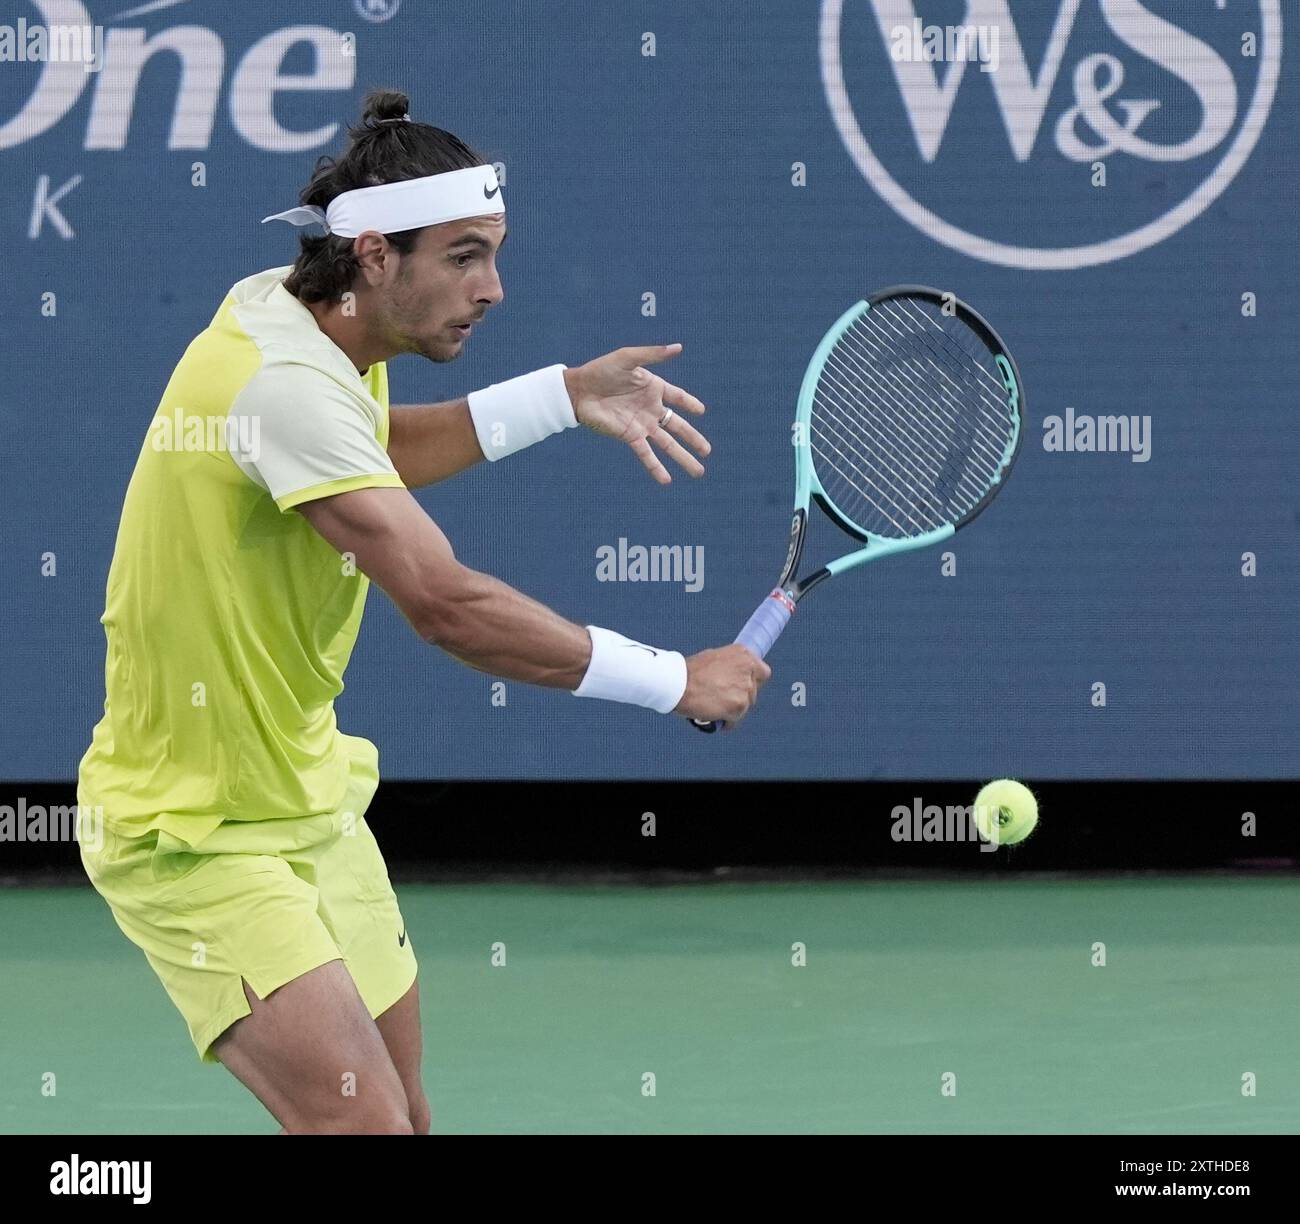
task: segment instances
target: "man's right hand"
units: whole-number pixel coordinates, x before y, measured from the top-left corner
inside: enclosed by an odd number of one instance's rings
[[[756,701],[758,688],[772,676],[771,668],[746,648],[737,643],[720,648],[705,650],[687,658],[688,677],[685,692],[674,712],[694,719],[725,722],[730,727],[742,719]]]

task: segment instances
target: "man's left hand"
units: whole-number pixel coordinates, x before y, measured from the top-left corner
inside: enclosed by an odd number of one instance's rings
[[[651,442],[695,478],[704,475],[704,466],[681,443],[687,443],[700,457],[710,454],[710,443],[678,413],[704,414],[704,403],[642,367],[679,356],[681,344],[622,348],[574,369],[568,369],[563,373],[578,422],[598,433],[618,439],[628,444],[654,479],[661,484],[671,483],[671,477],[651,447]]]

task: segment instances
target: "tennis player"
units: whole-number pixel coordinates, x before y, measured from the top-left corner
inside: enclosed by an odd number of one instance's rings
[[[106,594],[106,707],[79,770],[79,803],[104,809],[103,848],[81,847],[84,866],[126,935],[142,949],[183,1017],[202,1061],[223,1063],[290,1133],[428,1133],[431,1112],[420,1076],[422,1046],[415,955],[378,847],[363,817],[378,784],[377,747],[337,729],[334,709],[372,579],[394,601],[420,636],[469,666],[497,676],[679,715],[736,722],[751,706],[770,669],[736,644],[689,656],[633,641],[608,629],[571,623],[495,578],[459,564],[447,539],[409,492],[581,425],[627,444],[657,482],[671,479],[651,445],[696,477],[709,444],[682,416],[705,410],[696,398],[643,368],[676,355],[679,345],[623,348],[573,370],[557,364],[446,403],[389,411],[385,360],[404,352],[447,363],[462,354],[469,333],[504,296],[494,257],[506,239],[505,206],[493,167],[448,131],[409,120],[404,94],[373,92],[340,160],[321,159],[298,207],[266,220],[324,224],[324,236],[302,236],[297,262],[240,280],[173,370],[128,487]],[[225,446],[190,447],[187,421],[222,419]]]

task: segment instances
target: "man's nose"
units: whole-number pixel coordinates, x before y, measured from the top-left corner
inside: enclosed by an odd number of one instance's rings
[[[486,308],[500,303],[505,298],[504,290],[498,271],[493,267],[486,284],[477,299],[480,305]]]

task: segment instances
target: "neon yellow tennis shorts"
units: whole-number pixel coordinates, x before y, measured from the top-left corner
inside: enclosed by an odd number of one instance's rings
[[[337,812],[309,817],[227,822],[192,847],[159,829],[130,839],[105,828],[101,848],[81,848],[84,867],[124,933],[142,950],[186,1022],[201,1061],[218,1062],[210,1047],[222,1031],[251,1012],[240,979],[244,979],[259,999],[323,963],[343,959],[372,1018],[381,1015],[407,992],[417,977],[416,958],[376,840],[362,817],[377,788],[377,757],[372,746],[368,753],[354,752],[348,794]]]

